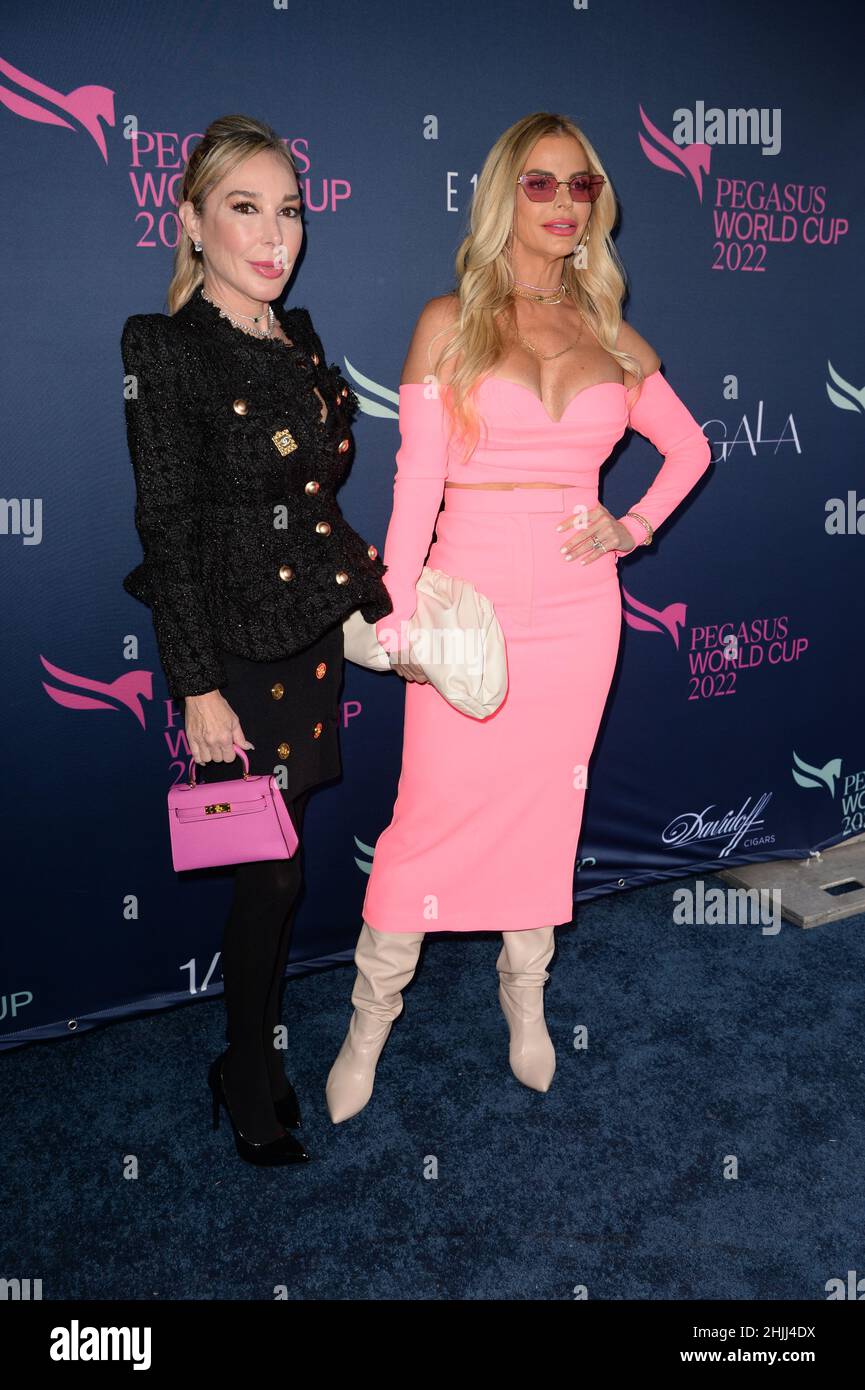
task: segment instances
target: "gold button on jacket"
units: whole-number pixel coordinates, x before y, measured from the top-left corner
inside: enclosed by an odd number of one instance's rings
[[[279,700],[283,698],[285,691],[284,685],[280,682],[275,682],[271,688],[271,694],[274,700]]]
[[[271,437],[273,442],[276,446],[282,456],[286,456],[295,451],[298,447],[297,442],[289,429],[285,428],[275,432]]]
[[[289,743],[282,741],[277,747],[276,751],[280,758],[285,758],[290,755],[291,749]]]

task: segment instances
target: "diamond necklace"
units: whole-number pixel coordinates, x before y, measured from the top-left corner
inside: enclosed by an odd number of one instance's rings
[[[221,302],[214,299],[202,288],[201,292],[202,296],[206,301],[219,309],[220,316],[226,319],[243,332],[259,338],[271,338],[274,322],[274,313],[271,305],[268,305],[267,314],[251,315],[244,315],[227,310],[226,306],[221,306]],[[244,318],[250,320],[253,324],[257,324],[266,317],[268,325],[266,331],[260,331],[245,327],[241,324],[235,322],[235,318]]]

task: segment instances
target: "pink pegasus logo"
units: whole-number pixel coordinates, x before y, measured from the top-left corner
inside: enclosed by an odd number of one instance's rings
[[[637,134],[645,156],[657,167],[684,177],[687,172],[697,188],[698,198],[702,203],[703,185],[703,175],[708,175],[711,151],[709,146],[704,143],[678,145],[660,131],[649,119],[640,104],[639,109],[643,124],[660,149],[653,147],[641,132]]]
[[[665,632],[671,637],[677,650],[680,644],[679,635],[686,622],[687,605],[682,602],[673,602],[661,611],[657,611],[633,597],[622,584],[622,591],[631,611],[624,610],[624,617],[627,624],[635,630],[657,634]]]
[[[40,654],[40,660],[51,676],[77,688],[94,692],[106,698],[98,698],[59,689],[43,681],[43,688],[54,701],[65,708],[81,710],[107,709],[116,710],[120,704],[131,711],[144,729],[145,723],[142,701],[153,699],[152,672],[137,670],[127,672],[111,682],[102,682],[74,674],[55,666]]]
[[[0,58],[0,73],[33,97],[28,97],[12,90],[0,81],[0,101],[13,113],[26,119],[71,129],[83,128],[95,141],[106,163],[108,162],[106,139],[100,121],[111,127],[115,125],[114,93],[111,89],[96,85],[77,87],[66,95],[39,82]],[[65,113],[73,119],[67,120],[57,111]],[[50,110],[51,105],[59,110]]]

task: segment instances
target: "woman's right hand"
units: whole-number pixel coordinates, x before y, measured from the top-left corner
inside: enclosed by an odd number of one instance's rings
[[[407,652],[395,652],[390,654],[391,668],[399,675],[409,681],[415,681],[419,683],[428,683],[428,679],[423,670],[412,658],[411,654]]]
[[[245,738],[236,714],[218,689],[203,694],[185,697],[185,725],[188,744],[196,763],[203,764],[210,762],[232,762],[236,755],[232,745],[236,744],[245,749],[253,749],[254,745]]]

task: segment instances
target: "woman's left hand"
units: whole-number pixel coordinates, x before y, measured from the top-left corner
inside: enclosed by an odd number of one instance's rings
[[[568,561],[578,560],[583,563],[590,563],[605,553],[618,550],[629,551],[637,544],[627,529],[603,505],[584,511],[580,510],[557,525],[556,530],[560,532],[577,531],[578,535],[562,546],[563,560]],[[603,547],[593,545],[594,537],[601,543]]]

